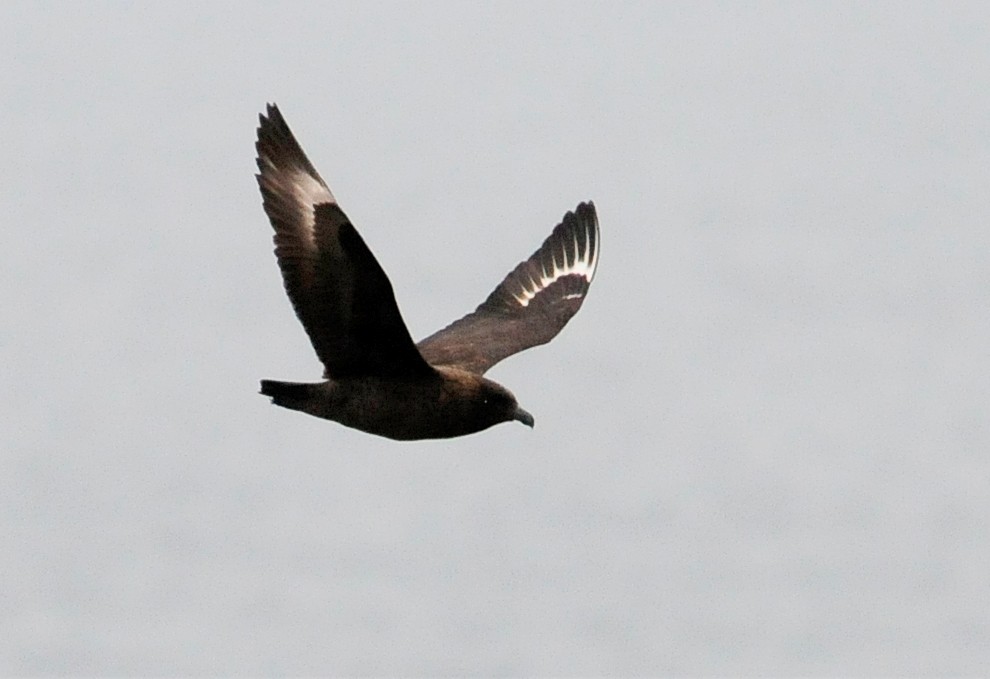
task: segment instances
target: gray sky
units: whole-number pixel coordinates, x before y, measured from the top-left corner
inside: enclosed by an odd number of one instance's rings
[[[0,532],[0,674],[538,674],[542,675],[957,674],[985,672],[990,660],[990,461],[990,229],[990,93],[990,13],[982,3],[527,4],[251,4],[3,3],[0,7],[0,196],[6,223],[0,260],[0,384]],[[536,417],[536,429],[507,424],[462,440],[398,444],[274,407],[256,393],[258,379],[316,380],[321,369],[283,293],[253,175],[256,114],[274,100],[389,275],[411,333],[420,338],[472,309],[580,200],[596,200],[603,240],[600,270],[583,309],[552,344],[508,359],[492,371]]]

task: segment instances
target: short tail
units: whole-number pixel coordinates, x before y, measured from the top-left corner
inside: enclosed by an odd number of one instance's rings
[[[319,386],[318,384],[285,382],[270,380],[261,380],[260,394],[270,397],[275,405],[297,410],[302,410],[304,405],[311,400],[316,393]]]

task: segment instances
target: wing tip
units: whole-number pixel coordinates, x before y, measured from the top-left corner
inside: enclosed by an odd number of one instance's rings
[[[585,289],[577,294],[572,289],[565,293],[563,287],[557,290],[568,299],[579,296],[583,299],[597,271],[599,248],[599,230],[596,210],[593,201],[580,202],[573,211],[568,211],[539,248],[527,259],[510,272],[483,305],[495,306],[500,304],[517,309],[525,308],[538,296],[559,280],[572,276],[582,280]]]
[[[284,122],[284,119],[276,103],[270,102],[266,103],[265,112],[259,113],[259,121],[262,125],[269,122],[274,123],[280,121]]]
[[[574,210],[567,213],[551,238],[560,230],[560,238],[565,231],[575,237],[575,261],[584,264],[582,273],[590,286],[597,272],[600,249],[600,231],[596,207],[592,199],[578,204]]]
[[[267,103],[265,112],[259,113],[259,123],[255,145],[256,153],[256,162],[259,172],[256,176],[259,184],[284,184],[281,191],[296,194],[296,199],[313,204],[320,202],[336,202],[335,198],[303,150],[275,103]]]

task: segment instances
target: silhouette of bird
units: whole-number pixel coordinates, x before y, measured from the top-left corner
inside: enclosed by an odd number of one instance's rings
[[[502,422],[517,421],[532,427],[535,422],[509,390],[482,375],[507,356],[550,341],[580,308],[595,274],[599,251],[599,230],[593,202],[582,203],[566,215],[534,254],[514,268],[477,309],[415,345],[400,314],[389,279],[299,145],[275,104],[269,104],[257,130],[257,176],[264,207],[274,229],[275,253],[289,299],[325,369],[323,382],[305,384],[262,379],[260,392],[277,405],[334,421],[370,433],[400,440],[456,437],[480,431]]]

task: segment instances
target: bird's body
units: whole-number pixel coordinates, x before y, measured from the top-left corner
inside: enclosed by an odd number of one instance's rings
[[[482,374],[508,355],[551,340],[580,307],[597,267],[598,227],[593,204],[583,202],[558,225],[536,253],[516,267],[476,310],[415,345],[400,315],[389,280],[296,141],[277,108],[271,104],[258,129],[258,180],[264,207],[275,231],[276,254],[286,291],[325,368],[325,382],[307,384],[262,380],[261,392],[278,404],[370,433],[400,440],[455,437],[476,432],[512,419],[533,427],[533,417],[519,406],[511,392]]]
[[[346,378],[318,383],[297,384],[266,380],[262,381],[262,393],[271,397],[275,404],[341,423],[348,427],[398,440],[410,440],[455,437],[472,433],[506,420],[506,416],[532,425],[532,417],[516,405],[514,397],[503,387],[483,377],[454,367],[439,366],[434,377],[403,379],[373,377]]]

